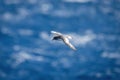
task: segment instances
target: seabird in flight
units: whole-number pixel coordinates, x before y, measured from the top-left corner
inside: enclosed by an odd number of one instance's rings
[[[53,36],[52,40],[62,40],[65,44],[71,48],[71,49],[76,50],[76,49],[69,41],[69,39],[72,39],[72,37],[68,35],[65,35],[61,33],[54,31],[51,31],[51,33],[55,35]]]

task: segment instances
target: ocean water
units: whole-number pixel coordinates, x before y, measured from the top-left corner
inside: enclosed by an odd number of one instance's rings
[[[120,0],[0,0],[0,80],[120,80]],[[51,35],[50,31],[57,31],[66,34],[70,35],[74,38],[70,42],[78,49],[75,51],[72,50],[61,41],[52,41],[51,39],[53,35]]]

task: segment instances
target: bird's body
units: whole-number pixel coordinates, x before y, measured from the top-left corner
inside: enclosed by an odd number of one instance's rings
[[[71,49],[76,50],[76,48],[69,42],[70,41],[68,40],[73,38],[70,36],[59,33],[60,32],[51,31],[52,34],[54,34],[54,38],[53,36],[52,40],[62,40],[65,44],[71,48]]]
[[[61,38],[61,36],[55,36],[54,35],[53,40],[60,40]]]

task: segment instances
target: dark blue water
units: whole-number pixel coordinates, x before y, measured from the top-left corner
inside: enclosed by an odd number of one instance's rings
[[[0,80],[120,80],[120,0],[0,0]],[[75,52],[61,42],[59,41],[51,41],[51,30],[57,31],[66,34],[70,34],[73,38],[71,42],[77,49]]]

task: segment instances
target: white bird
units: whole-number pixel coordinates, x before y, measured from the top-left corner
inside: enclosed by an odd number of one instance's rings
[[[76,49],[69,41],[69,39],[72,39],[72,37],[68,35],[65,35],[61,33],[54,31],[51,31],[51,33],[55,35],[53,36],[52,40],[62,40],[65,44],[71,48],[71,49],[76,50]]]

